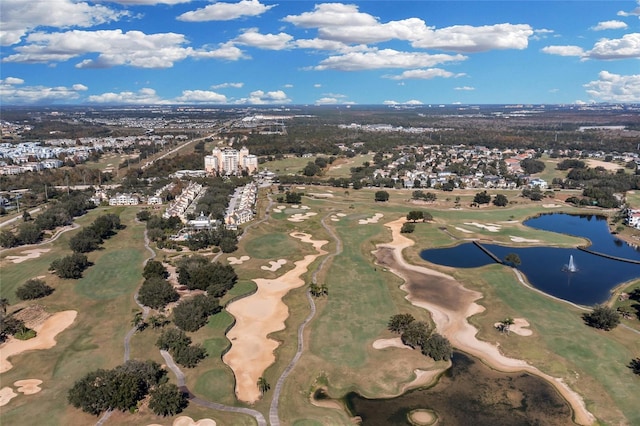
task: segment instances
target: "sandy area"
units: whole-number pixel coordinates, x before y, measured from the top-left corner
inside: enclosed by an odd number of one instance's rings
[[[280,259],[276,261],[271,261],[269,262],[269,266],[261,266],[261,269],[269,271],[274,272],[278,270],[284,265],[287,263],[287,259]]]
[[[42,253],[46,253],[50,251],[49,247],[48,249],[34,249],[22,251],[20,256],[15,255],[7,256],[6,259],[14,263],[21,263],[28,260],[38,258]]]
[[[548,204],[543,204],[543,207],[546,208],[556,208],[561,207],[560,205],[552,203]]]
[[[216,426],[216,421],[209,419],[202,419],[195,422],[191,417],[185,416],[180,416],[175,418],[171,426]],[[151,424],[147,426],[161,426],[163,425],[157,424]]]
[[[514,236],[510,236],[510,240],[514,242],[523,243],[536,243],[540,241],[536,239],[528,239],[521,237]]]
[[[250,256],[244,255],[239,258],[232,256],[228,257],[227,260],[230,265],[238,265],[243,263],[251,259]]]
[[[382,349],[392,347],[396,348],[409,349],[413,349],[409,346],[405,345],[400,337],[395,337],[397,338],[379,339],[373,342],[373,349]]]
[[[12,337],[0,346],[0,373],[4,373],[14,366],[7,360],[12,356],[17,355],[26,351],[48,349],[56,345],[55,337],[73,323],[77,315],[77,311],[70,310],[56,313],[47,318],[44,322],[33,328],[37,332],[37,336],[31,339],[23,341]]]
[[[472,233],[474,232],[460,227],[455,227],[455,229],[464,233]]]
[[[11,387],[3,387],[0,391],[0,407],[5,405],[9,403],[11,399],[12,399],[18,395],[19,394],[15,393]]]
[[[308,255],[301,260],[294,262],[294,268],[275,279],[253,279],[259,289],[252,295],[238,300],[227,306],[227,311],[236,318],[236,323],[226,335],[232,344],[231,349],[224,355],[223,360],[233,371],[236,379],[236,394],[239,400],[252,403],[261,397],[257,384],[258,379],[269,366],[275,362],[274,350],[281,344],[275,340],[268,338],[270,334],[285,328],[285,321],[289,315],[288,308],[281,299],[291,290],[303,286],[306,282],[300,277],[306,273],[310,264],[318,257],[327,253],[321,247],[329,242],[325,240],[312,240],[311,235],[294,231],[290,236],[313,246],[317,253]]]
[[[26,395],[36,394],[42,390],[39,385],[42,384],[42,380],[36,379],[26,379],[22,380],[19,380],[13,383],[17,387],[17,391]]]
[[[315,212],[308,212],[303,214],[301,213],[296,213],[290,216],[287,220],[291,221],[292,222],[302,222],[318,214]]]
[[[365,219],[359,219],[358,223],[362,225],[363,224],[371,224],[378,223],[380,219],[384,216],[382,213],[375,213],[373,217]]]
[[[334,196],[333,194],[327,193],[309,193],[310,196],[313,196],[317,198],[333,198]]]
[[[531,336],[534,332],[526,327],[531,326],[526,319],[522,318],[514,318],[514,324],[509,326],[509,331],[521,336]],[[500,324],[499,322],[493,325],[497,328]]]
[[[418,425],[432,425],[436,423],[437,418],[431,410],[427,410],[417,409],[409,413],[410,420]]]
[[[484,308],[474,302],[482,297],[481,293],[467,289],[448,275],[424,267],[408,264],[402,256],[402,250],[414,244],[414,242],[400,233],[405,217],[386,224],[392,231],[392,242],[378,245],[379,250],[390,249],[385,260],[392,266],[397,266],[398,270],[390,268],[397,274],[408,281],[401,287],[408,292],[407,299],[413,304],[429,310],[439,332],[448,338],[454,347],[481,359],[491,367],[503,372],[526,371],[543,378],[551,383],[570,404],[574,412],[575,420],[578,424],[587,425],[594,423],[595,418],[586,408],[583,399],[560,379],[547,375],[524,361],[504,356],[499,350],[498,346],[475,338],[478,330],[468,322],[467,318],[483,311]],[[434,289],[429,289],[431,297],[420,297],[419,288],[415,285],[416,291],[412,290],[412,285],[404,275],[420,273],[424,282],[426,276],[432,276],[433,280],[441,282],[445,285],[436,285]]]
[[[501,226],[497,224],[483,224],[475,222],[469,222],[467,223],[463,223],[466,225],[473,226],[486,230],[490,232],[499,232]]]

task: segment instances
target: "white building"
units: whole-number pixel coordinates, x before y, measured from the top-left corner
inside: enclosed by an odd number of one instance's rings
[[[212,155],[205,156],[204,163],[205,171],[210,174],[233,175],[238,174],[245,170],[251,174],[257,169],[258,165],[257,156],[249,154],[249,150],[245,147],[239,150],[228,148],[221,149],[216,147],[212,150]]]
[[[116,205],[120,206],[125,205],[139,205],[139,199],[137,195],[128,193],[119,193],[114,197],[109,198],[109,205],[113,206]]]

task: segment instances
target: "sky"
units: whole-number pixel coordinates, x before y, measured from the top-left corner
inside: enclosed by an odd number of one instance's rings
[[[325,105],[535,104],[640,103],[640,0],[572,1],[537,0],[469,1],[376,0],[336,2],[297,0],[84,0],[0,0],[0,101],[2,105],[143,105],[166,104],[205,105]]]

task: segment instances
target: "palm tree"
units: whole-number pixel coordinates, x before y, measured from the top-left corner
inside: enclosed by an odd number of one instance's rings
[[[257,385],[262,395],[264,395],[270,388],[270,386],[263,375],[258,379],[257,384]]]
[[[513,319],[514,318],[508,317],[503,320],[500,323],[498,327],[502,332],[509,334],[509,327],[515,323]]]

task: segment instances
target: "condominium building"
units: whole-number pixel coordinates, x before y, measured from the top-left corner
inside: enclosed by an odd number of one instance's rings
[[[205,156],[204,163],[205,170],[208,174],[231,175],[240,174],[244,169],[250,174],[256,171],[258,166],[257,156],[249,154],[249,150],[245,147],[239,150],[228,148],[221,149],[216,147],[212,150],[212,155]]]

